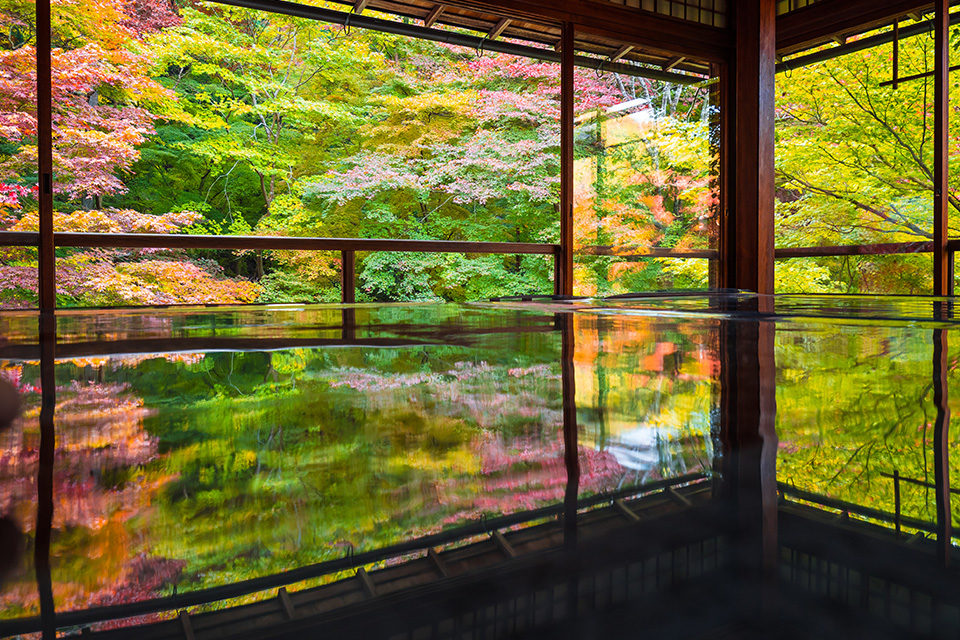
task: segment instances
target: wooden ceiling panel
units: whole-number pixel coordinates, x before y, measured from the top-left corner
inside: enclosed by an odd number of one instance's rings
[[[474,0],[455,0],[453,4],[433,2],[429,0],[368,0],[364,9],[416,20],[421,24],[429,22],[431,27],[445,27],[469,30],[482,37],[496,30],[498,39],[514,40],[522,43],[553,47],[558,46],[561,32],[560,21],[535,21],[528,17],[529,12],[517,12],[513,2],[494,3],[497,7],[479,8]],[[663,69],[679,58],[684,59],[672,67],[672,71],[702,74],[709,74],[709,63],[683,51],[666,50],[649,39],[637,38],[629,42],[604,29],[578,29],[575,41],[577,53],[611,59],[628,44],[630,49],[620,57],[620,62],[645,64]],[[647,20],[664,21],[674,30],[680,29],[680,21],[652,14],[648,15],[635,9],[612,6],[613,11],[630,11],[633,21],[650,30],[656,25],[646,25]],[[684,0],[687,4],[694,2],[724,3],[728,0]],[[338,3],[353,8],[356,0],[333,0]],[[711,27],[713,37],[726,32]],[[587,0],[594,5],[608,0]],[[605,10],[594,10],[594,15],[603,15]],[[649,0],[622,0],[626,2],[646,2]],[[695,29],[702,28],[697,24],[687,23]],[[602,61],[598,58],[598,68],[602,72]],[[726,35],[721,35],[720,40],[726,41]]]
[[[785,55],[825,44],[836,38],[846,38],[889,24],[896,18],[907,14],[932,8],[932,2],[920,0],[888,0],[880,2],[876,0],[819,0],[807,6],[795,9],[777,18],[777,50],[780,55]]]

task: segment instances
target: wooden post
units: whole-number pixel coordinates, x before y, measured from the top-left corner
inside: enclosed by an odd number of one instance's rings
[[[350,304],[355,302],[355,252],[352,250],[341,250],[342,264],[341,276],[342,296],[342,302],[346,304]]]
[[[39,307],[41,311],[52,312],[56,307],[55,291],[55,254],[53,228],[52,96],[51,61],[51,15],[50,0],[36,0],[36,51],[38,179],[38,211],[39,223],[38,278]]]
[[[553,270],[554,276],[554,295],[562,295],[562,278],[564,254],[562,248],[558,245],[553,254],[554,262],[554,266]]]
[[[726,209],[722,224],[721,286],[744,289],[764,293],[774,293],[774,124],[775,61],[776,41],[774,0],[742,0],[733,6],[736,41],[735,57],[724,78],[723,89],[726,93],[720,107],[726,111],[721,116],[726,131],[721,135],[725,146],[723,168],[732,174],[722,180],[730,191],[722,198]]]
[[[561,263],[559,295],[573,296],[573,251],[574,243],[573,210],[574,152],[574,25],[565,21],[562,28],[561,49],[561,134],[560,139],[561,155],[560,233]]]
[[[950,291],[950,273],[947,248],[948,225],[949,119],[949,0],[937,0],[935,8],[935,80],[934,169],[934,260],[933,295],[948,295]]]

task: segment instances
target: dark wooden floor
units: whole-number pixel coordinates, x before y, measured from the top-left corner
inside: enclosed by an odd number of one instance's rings
[[[318,587],[296,591],[281,589],[276,596],[254,604],[186,615],[154,624],[104,631],[84,630],[86,636],[143,640],[244,637],[259,638],[303,632],[308,628],[338,627],[367,620],[373,615],[388,619],[396,615],[408,624],[422,617],[431,628],[441,628],[445,617],[451,628],[488,629],[494,636],[503,625],[538,626],[563,617],[568,606],[570,565],[584,562],[564,552],[564,526],[558,519],[551,519],[532,526],[480,536],[476,540],[451,548],[434,550],[384,567],[362,569],[348,577]],[[654,559],[634,570],[637,588],[651,590],[685,575],[715,569],[719,552],[717,537],[697,534],[676,537],[670,518],[711,503],[710,483],[703,482],[683,488],[659,492],[633,500],[620,501],[581,513],[578,524],[578,556],[594,546],[613,564],[624,564],[618,550],[630,547],[635,539],[645,539],[647,546],[639,556],[650,556]],[[616,590],[627,596],[626,573],[606,597],[601,586],[595,589],[597,598],[610,598]],[[693,545],[678,558],[662,556],[682,544]],[[436,594],[448,594],[446,598],[425,606]],[[590,562],[593,568],[601,566],[596,555]],[[489,602],[493,609],[488,611],[477,603]],[[639,531],[653,527],[659,535]],[[458,623],[453,614],[465,609]],[[503,606],[517,609],[510,614]]]
[[[706,481],[580,512],[576,547],[565,544],[563,523],[555,519],[478,538],[380,567],[368,567],[334,582],[309,589],[285,591],[254,604],[180,616],[156,624],[105,631],[84,630],[86,635],[102,638],[168,639],[381,638],[388,640],[501,638],[602,639],[645,637],[670,638],[955,638],[960,637],[960,572],[938,564],[934,542],[794,502],[781,502],[778,509],[778,560],[774,582],[752,583],[732,561],[733,535],[724,509]]]

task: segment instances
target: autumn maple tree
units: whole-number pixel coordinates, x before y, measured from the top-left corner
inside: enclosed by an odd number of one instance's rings
[[[159,118],[183,118],[172,92],[149,76],[152,59],[142,42],[150,33],[178,23],[180,19],[166,3],[147,0],[137,2],[68,0],[53,3],[52,52],[54,173],[59,212],[55,217],[56,231],[113,232],[174,232],[198,219],[188,212],[152,216],[104,205],[104,199],[128,191],[125,181]],[[258,288],[250,283],[227,283],[213,271],[181,255],[169,254],[142,259],[150,252],[63,251],[58,264],[58,294],[63,304],[80,302],[97,304],[254,301]],[[0,51],[0,137],[5,143],[0,152],[0,229],[18,231],[36,230],[36,79],[32,3],[8,2],[0,6],[0,21],[9,34]],[[0,259],[0,270],[6,276],[2,298],[7,306],[30,305],[36,298],[36,272],[34,251],[5,248]],[[194,279],[201,288],[183,287],[184,277]]]

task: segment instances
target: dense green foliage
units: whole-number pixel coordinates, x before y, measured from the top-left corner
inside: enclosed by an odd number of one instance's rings
[[[129,231],[549,242],[558,241],[559,73],[554,65],[191,0],[172,5],[154,0],[56,0],[54,24],[55,157],[58,229],[78,231]],[[575,75],[577,116],[575,208],[578,294],[607,294],[642,289],[704,287],[711,284],[707,260],[619,259],[637,248],[705,249],[717,246],[716,112],[708,86],[688,87],[579,69]],[[890,74],[887,48],[880,47],[778,76],[777,241],[783,247],[929,239],[931,230],[932,80],[926,79],[881,87]],[[140,252],[60,250],[58,294],[63,305],[193,302],[249,302],[330,301],[339,298],[339,255],[280,251]],[[358,295],[361,300],[464,300],[552,290],[550,257],[373,254],[358,256]],[[0,229],[36,229],[32,5],[24,0],[0,1],[0,67],[14,79],[0,87]],[[780,261],[776,267],[779,291],[922,293],[930,288],[929,258],[896,256]],[[32,251],[6,248],[0,256],[0,304],[30,305],[37,289]],[[925,35],[901,42],[901,76],[928,68],[931,42]],[[595,245],[612,255],[589,255]]]
[[[55,30],[57,228],[78,231],[134,231],[541,242],[558,241],[559,75],[556,65],[454,47],[201,2],[184,2],[175,8],[145,0],[59,0]],[[713,239],[707,89],[679,90],[657,82],[577,70],[576,110],[631,139],[609,153],[587,134],[578,139],[578,167],[590,166],[598,149],[602,176],[579,184],[577,219],[595,218],[596,235],[585,225],[578,245],[605,244],[620,249],[638,241],[665,247],[707,246]],[[178,302],[325,301],[339,298],[339,255],[298,252],[100,252],[61,250],[59,300],[64,305]],[[551,291],[551,257],[378,254],[359,255],[357,292],[361,300],[462,300]],[[1,131],[0,166],[5,172],[2,229],[35,230],[34,124],[21,118],[32,99],[30,83],[6,87],[5,119],[19,124]],[[657,261],[629,264],[605,257],[584,270],[581,290],[606,292],[653,286],[692,286],[700,283]],[[8,305],[29,304],[35,295],[34,254],[12,249],[0,257],[5,282],[2,296]],[[33,36],[11,40],[1,52],[3,67],[29,67]],[[7,0],[0,13],[11,31],[31,23],[28,3]],[[178,270],[197,284],[184,291]]]

